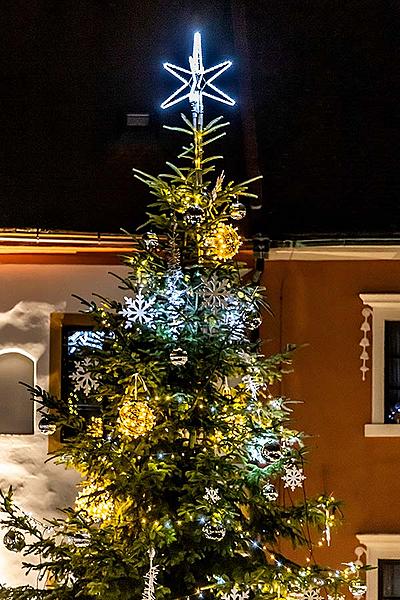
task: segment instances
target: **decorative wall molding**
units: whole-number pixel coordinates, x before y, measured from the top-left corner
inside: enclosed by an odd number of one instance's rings
[[[363,337],[360,343],[362,347],[361,360],[365,359],[365,363],[369,359],[369,339],[368,334],[372,334],[371,355],[371,389],[372,393],[371,400],[371,422],[365,425],[365,437],[400,437],[400,425],[393,423],[385,423],[385,392],[384,388],[385,366],[385,321],[400,321],[400,293],[360,293],[360,298],[364,305],[362,312],[364,319],[361,329],[363,333]],[[363,376],[369,369],[366,363],[363,370],[361,365]]]
[[[364,566],[366,561],[367,549],[363,546],[359,546],[355,548],[354,552],[356,556],[356,561],[355,559],[354,564],[360,567]],[[362,556],[364,556],[364,560],[360,560]]]
[[[370,341],[368,335],[371,330],[369,320],[372,314],[372,308],[366,307],[362,309],[362,315],[364,319],[360,329],[361,329],[363,335],[359,345],[361,346],[362,350],[360,357],[361,361],[361,365],[360,370],[362,374],[362,379],[364,382],[366,378],[366,374],[370,369],[366,363],[370,359],[367,348],[370,346]]]

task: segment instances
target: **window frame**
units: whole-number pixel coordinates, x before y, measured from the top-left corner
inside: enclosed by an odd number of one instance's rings
[[[392,598],[398,600],[400,600],[400,593],[396,596],[383,596],[384,576],[384,567],[392,563],[396,563],[400,567],[400,559],[386,558],[378,558],[378,600],[384,600],[384,598]]]
[[[366,572],[367,591],[365,600],[378,600],[379,586],[379,579],[378,560],[400,560],[400,534],[357,534],[356,536],[359,541],[366,549],[366,564],[374,568]]]
[[[365,425],[364,433],[366,437],[400,437],[400,424],[393,423],[385,423],[385,365],[384,361],[385,351],[385,321],[400,321],[400,294],[368,293],[363,293],[359,295],[364,305],[369,307],[372,311],[372,404],[371,423]]]
[[[63,326],[82,327],[94,326],[96,324],[90,314],[80,313],[51,313],[50,318],[50,350],[49,373],[49,393],[60,398],[62,385],[62,346]],[[49,452],[54,452],[62,445],[60,437],[60,432],[58,429],[54,435],[49,436]]]

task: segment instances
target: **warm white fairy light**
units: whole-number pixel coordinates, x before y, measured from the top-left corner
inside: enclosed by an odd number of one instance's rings
[[[194,35],[193,50],[193,54],[189,58],[190,69],[186,69],[167,62],[163,65],[166,70],[182,82],[182,85],[161,104],[161,108],[165,109],[174,105],[183,100],[188,99],[193,113],[200,116],[203,112],[203,96],[213,99],[231,106],[235,105],[235,100],[218,88],[213,82],[233,64],[230,60],[224,61],[212,67],[205,69],[203,63],[201,40],[201,34],[197,31]]]

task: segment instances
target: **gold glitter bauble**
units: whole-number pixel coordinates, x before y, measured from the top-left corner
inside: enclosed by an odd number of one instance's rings
[[[127,400],[121,407],[119,411],[119,429],[122,434],[131,437],[136,438],[146,434],[154,427],[156,421],[153,410],[148,405],[146,401],[131,401]]]
[[[241,244],[241,240],[235,228],[230,225],[226,225],[225,223],[219,223],[205,240],[206,253],[209,255],[214,255],[220,259],[227,260],[234,257],[238,251]]]

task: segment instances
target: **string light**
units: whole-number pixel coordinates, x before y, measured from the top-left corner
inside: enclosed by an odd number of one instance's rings
[[[114,499],[106,488],[111,483],[107,481],[102,482],[102,485],[98,485],[97,482],[85,481],[80,484],[82,489],[78,494],[75,503],[76,510],[84,512],[91,518],[96,521],[104,522],[110,519],[114,513],[115,507]]]

